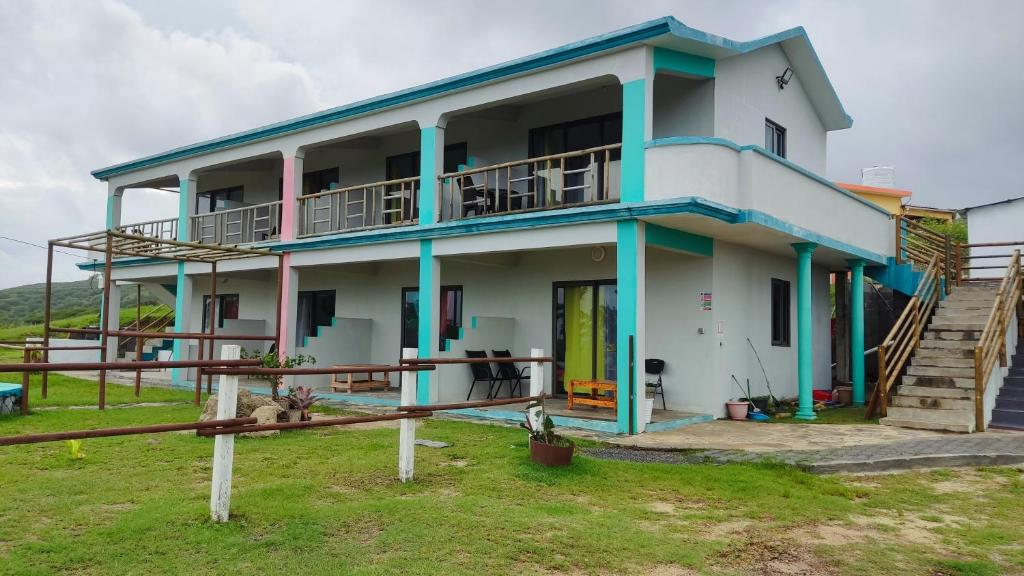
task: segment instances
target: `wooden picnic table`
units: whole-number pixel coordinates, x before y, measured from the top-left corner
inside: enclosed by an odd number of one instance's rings
[[[350,393],[353,392],[379,390],[387,390],[390,386],[390,382],[387,378],[386,374],[380,369],[388,367],[385,365],[374,364],[374,365],[365,365],[366,371],[362,372],[342,374],[334,374],[331,386],[333,391]],[[381,372],[383,379],[379,380],[374,379],[374,372]],[[365,374],[365,378],[356,378],[357,374]]]

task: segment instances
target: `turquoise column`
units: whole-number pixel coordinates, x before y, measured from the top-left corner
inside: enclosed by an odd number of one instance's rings
[[[420,184],[418,217],[420,226],[433,224],[437,222],[436,202],[437,188],[437,161],[438,137],[443,138],[443,129],[439,130],[436,126],[421,128],[420,155]]]
[[[849,261],[851,269],[850,300],[850,333],[851,337],[850,348],[851,373],[852,381],[852,401],[855,406],[863,406],[865,402],[864,318],[864,299],[863,282],[865,261],[855,259]]]
[[[626,202],[639,202],[644,200],[644,177],[646,106],[646,84],[644,79],[623,83],[622,121],[621,178],[621,201]]]
[[[616,367],[617,429],[618,433],[629,433],[629,373],[629,340],[631,336],[636,340],[637,328],[638,271],[639,259],[638,243],[639,237],[639,223],[635,220],[625,220],[617,222],[617,238],[616,255],[617,263],[616,334]]]
[[[186,331],[184,318],[187,318],[186,307],[192,303],[186,300],[186,295],[190,292],[186,285],[185,262],[178,262],[177,267],[175,301],[175,311],[174,332],[178,333]],[[179,210],[177,236],[178,241],[189,241],[189,196],[190,192],[188,179],[182,177],[179,181]],[[176,338],[172,343],[172,359],[176,361],[185,360],[185,352],[187,348],[187,342]],[[182,383],[186,378],[187,369],[172,368],[172,383]]]
[[[812,321],[812,255],[817,245],[813,243],[796,243],[792,245],[798,256],[797,283],[797,324],[799,405],[795,418],[805,420],[815,420],[816,416],[813,409],[813,344]]]
[[[433,320],[436,316],[435,311],[439,305],[439,295],[435,289],[435,276],[438,271],[432,253],[432,241],[428,239],[420,240],[419,278],[418,329],[418,358],[431,358],[434,348],[434,343],[437,339],[437,333],[435,329]],[[423,371],[417,373],[417,404],[430,404],[430,372]]]

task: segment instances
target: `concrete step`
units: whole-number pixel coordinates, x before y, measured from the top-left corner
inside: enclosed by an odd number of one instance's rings
[[[907,375],[902,377],[901,381],[901,385],[906,386],[914,386],[952,389],[950,388],[969,389],[974,390],[974,378],[965,378],[955,377]]]
[[[1005,385],[1000,390],[998,398],[1001,399],[1007,399],[1014,400],[1019,399],[1024,400],[1024,388],[1016,387],[1012,387]]]
[[[928,430],[943,431],[965,433],[970,433],[974,431],[974,423],[966,424],[956,424],[940,423],[929,421],[919,421],[896,418],[891,416],[880,419],[880,424],[899,427]]]
[[[1000,409],[1024,411],[1024,396],[1018,398],[1008,397],[1003,397],[1002,390],[996,401],[995,408]]]
[[[948,388],[905,385],[901,385],[897,391],[897,395],[904,395],[910,397],[922,397],[952,399],[973,399],[973,388],[968,389],[964,388],[952,387]]]
[[[914,396],[906,395],[903,389],[901,388],[898,395],[892,398],[892,406],[903,408],[914,408],[934,410],[968,410],[973,411],[974,407],[974,400],[960,398],[954,399],[929,396]]]
[[[954,323],[979,323],[983,325],[987,322],[989,315],[989,311],[973,310],[965,310],[960,313],[952,313],[948,311],[940,311],[933,315],[931,320],[932,324],[937,323],[941,324]]]
[[[994,301],[994,296],[991,300],[973,299],[957,299],[953,296],[940,301],[938,308],[940,310],[990,310]]]
[[[969,342],[976,343],[981,336],[981,330],[964,330],[936,329],[930,328],[923,333],[923,339],[928,340],[964,341]]]
[[[965,346],[958,348],[942,348],[926,347],[922,345],[914,353],[915,358],[958,359],[970,359],[973,363],[974,353],[973,348]]]
[[[947,410],[941,410],[917,407],[909,407],[889,406],[887,416],[899,420],[930,422],[946,424],[966,424],[975,422],[974,406],[972,405],[969,409]]]
[[[1020,410],[1004,409],[996,407],[992,412],[992,418],[991,423],[994,425],[1007,425],[1024,427],[1024,411]]]
[[[972,355],[976,343],[971,341],[948,340],[932,339],[924,338],[919,343],[919,350],[926,349],[959,350],[970,350]],[[924,336],[927,337],[927,331]]]
[[[980,333],[985,327],[985,320],[979,322],[956,319],[958,320],[933,319],[926,330],[931,331],[976,331]]]
[[[933,355],[923,355],[916,352],[911,361],[911,366],[932,367],[967,368],[974,369],[974,361],[973,354],[969,357],[965,356],[953,357],[948,357]]]
[[[907,370],[907,376],[931,376],[957,378],[973,378],[975,374],[973,366],[969,367],[943,367],[912,365]]]

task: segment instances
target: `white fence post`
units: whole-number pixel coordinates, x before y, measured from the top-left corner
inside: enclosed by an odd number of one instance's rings
[[[229,515],[233,460],[234,434],[222,434],[215,437],[210,506],[212,520],[216,522],[228,522]],[[221,375],[219,379],[218,390],[217,420],[236,418],[237,403],[238,375]],[[224,345],[221,350],[222,360],[236,360],[240,358],[240,347],[236,345]]]
[[[414,471],[415,431],[416,420],[407,418],[400,421],[399,462],[399,480],[404,483],[413,480]],[[401,373],[401,380],[400,405],[411,405],[416,404],[417,371],[406,371]],[[402,359],[416,358],[418,354],[418,348],[402,348]]]
[[[544,364],[538,361],[532,361],[530,364],[530,396],[538,396],[544,393]],[[529,410],[529,419],[531,426],[534,430],[539,430],[543,425],[543,418],[542,409],[538,406]],[[539,348],[531,348],[531,357],[538,358],[544,356],[544,350]]]

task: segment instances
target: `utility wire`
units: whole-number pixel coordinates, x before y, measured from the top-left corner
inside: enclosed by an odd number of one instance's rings
[[[0,234],[0,239],[2,239],[17,243],[39,248],[47,251],[48,247],[22,240],[1,235]],[[54,252],[63,254],[89,261],[95,260],[79,254],[75,254],[54,248]]]

